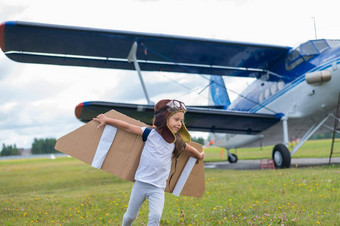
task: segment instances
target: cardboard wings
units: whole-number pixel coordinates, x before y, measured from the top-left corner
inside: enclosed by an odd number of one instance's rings
[[[98,122],[91,121],[81,127],[58,139],[56,144],[55,149],[110,173],[125,180],[134,181],[134,176],[137,169],[144,144],[141,137],[113,127],[109,128],[108,125],[103,128],[97,128]],[[172,166],[165,191],[178,195],[183,195],[187,196],[200,197],[204,194],[205,188],[204,163],[200,161],[196,164],[196,159],[183,152],[178,159],[175,168],[175,160],[172,161]],[[118,112],[112,110],[104,114],[108,117],[119,119],[138,126],[148,126],[143,123]],[[192,142],[189,144],[197,149],[202,152],[202,145]],[[171,175],[172,177],[169,185],[169,179]]]

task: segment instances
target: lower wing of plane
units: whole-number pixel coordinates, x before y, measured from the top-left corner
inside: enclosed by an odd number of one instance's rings
[[[226,133],[249,134],[257,134],[269,128],[277,123],[281,121],[282,114],[265,114],[228,111],[214,108],[200,107],[189,107],[185,117],[185,123],[187,128],[191,131]],[[76,117],[83,122],[87,122],[91,120],[99,114],[104,113],[112,109],[116,110],[131,117],[151,125],[153,119],[154,105],[131,104],[107,102],[97,102],[85,102],[78,105],[75,110]]]

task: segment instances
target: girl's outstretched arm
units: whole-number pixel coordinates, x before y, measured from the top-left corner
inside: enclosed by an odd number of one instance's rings
[[[99,125],[96,127],[99,128],[108,124],[113,126],[124,130],[130,133],[138,135],[142,135],[143,131],[142,131],[141,127],[131,124],[121,120],[109,118],[103,114],[99,114],[96,118],[93,118],[94,121],[99,122]]]
[[[205,156],[203,151],[201,152],[200,152],[195,148],[186,143],[185,151],[187,151],[198,160],[200,160],[204,159],[204,155]]]

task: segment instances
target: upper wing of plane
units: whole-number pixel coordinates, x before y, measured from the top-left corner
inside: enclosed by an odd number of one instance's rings
[[[191,131],[213,132],[243,134],[257,134],[279,122],[282,116],[281,114],[264,114],[241,112],[236,112],[226,111],[222,109],[213,109],[194,107],[187,107],[188,109],[185,119],[185,126]],[[82,121],[87,122],[91,120],[99,114],[104,113],[112,109],[114,109],[133,118],[137,119],[143,122],[152,125],[154,106],[150,105],[133,104],[106,102],[85,102],[78,105],[75,110],[76,117]]]
[[[10,59],[21,62],[66,65],[124,69],[134,70],[134,65],[128,62],[127,58],[133,43],[138,42],[137,58],[142,71],[158,71],[179,72],[200,74],[259,77],[263,73],[272,65],[288,53],[290,47],[257,44],[178,36],[111,30],[74,27],[24,22],[6,22],[0,25],[0,45],[2,50]]]

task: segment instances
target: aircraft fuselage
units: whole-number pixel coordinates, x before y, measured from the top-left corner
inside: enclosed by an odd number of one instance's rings
[[[314,123],[325,117],[328,113],[334,113],[337,106],[340,89],[340,41],[326,40],[314,40],[303,44],[289,53],[284,62],[279,62],[271,68],[269,70],[276,74],[277,78],[266,80],[256,79],[241,95],[245,97],[239,97],[228,106],[228,110],[245,111],[255,113],[283,113],[288,120],[289,138],[291,140],[301,137],[310,127]],[[226,147],[249,146],[257,145],[260,143],[254,141],[260,141],[262,145],[270,145],[282,142],[282,125],[278,124],[259,135],[255,137],[250,135],[248,139],[243,134],[241,139],[239,135],[229,136],[219,136],[219,144]],[[307,83],[306,78],[310,73],[328,72],[331,76],[329,81],[319,82],[312,84]],[[234,144],[236,140],[243,140],[243,146],[238,142]],[[279,75],[286,75],[281,77]]]

